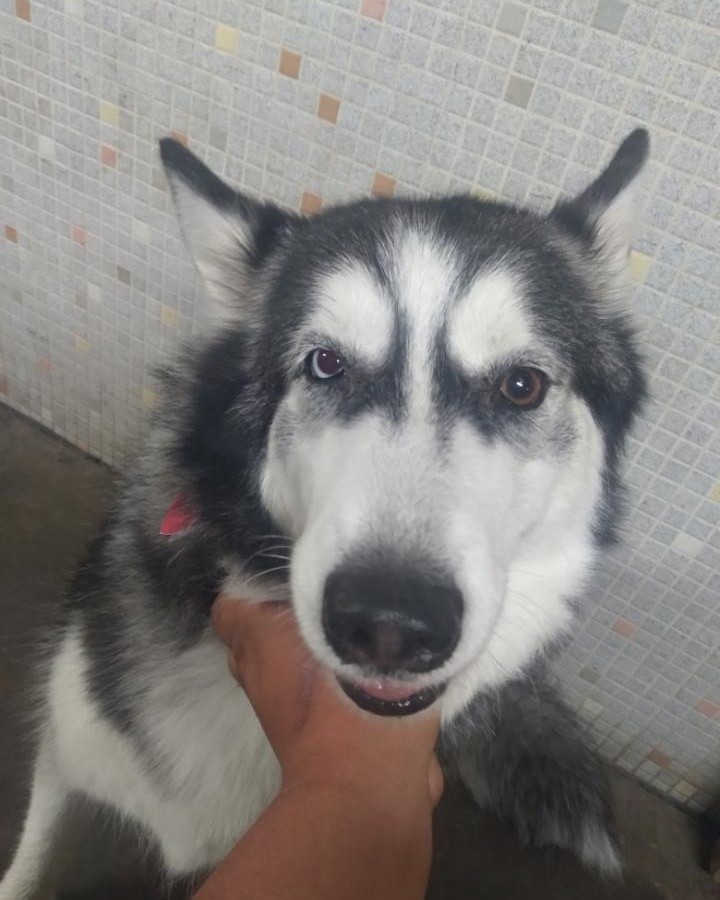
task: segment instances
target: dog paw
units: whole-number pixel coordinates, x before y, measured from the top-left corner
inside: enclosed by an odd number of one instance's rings
[[[467,765],[468,760],[459,760],[460,774],[480,806],[493,809],[502,819],[513,825],[523,843],[538,846],[557,846],[571,851],[587,866],[606,876],[619,876],[623,868],[619,838],[612,810],[610,786],[601,762],[588,749],[581,755],[576,753],[573,766],[565,766],[555,758],[537,752],[512,759],[506,758],[482,773],[481,779],[476,767]]]

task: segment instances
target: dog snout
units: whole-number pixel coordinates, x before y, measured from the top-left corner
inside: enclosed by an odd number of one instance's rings
[[[412,574],[348,568],[338,568],[326,580],[323,607],[323,627],[329,644],[342,662],[360,665],[384,673],[422,673],[437,669],[450,658],[460,639],[463,610],[462,592],[450,581],[441,581]]]

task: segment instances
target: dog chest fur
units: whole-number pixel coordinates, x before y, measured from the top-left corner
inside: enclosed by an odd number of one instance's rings
[[[139,699],[135,741],[119,731],[103,714],[87,690],[87,660],[78,630],[70,629],[53,663],[49,692],[50,713],[47,736],[56,751],[59,774],[71,789],[86,793],[145,826],[158,841],[171,874],[191,873],[218,863],[273,797],[279,787],[279,766],[247,698],[228,671],[225,650],[212,634],[182,653],[154,659]]]

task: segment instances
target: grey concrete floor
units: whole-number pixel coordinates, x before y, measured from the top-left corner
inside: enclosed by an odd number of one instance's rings
[[[32,680],[32,661],[44,635],[53,627],[63,587],[96,524],[113,485],[110,471],[42,429],[0,406],[0,723],[0,872],[4,871],[17,838],[27,797],[32,753],[32,734],[27,715],[27,699]],[[700,867],[696,823],[628,779],[617,776],[613,779],[626,856],[626,875],[623,883],[607,884],[583,870],[570,855],[560,851],[522,849],[509,829],[476,809],[460,786],[449,785],[437,814],[434,864],[429,896],[433,900],[522,900],[708,900],[720,898],[720,889]],[[162,885],[154,873],[151,854],[138,852],[136,836],[124,832],[96,810],[90,824],[77,832],[80,847],[67,880],[73,885],[65,895],[80,900],[140,900],[152,897],[187,898],[186,885]]]

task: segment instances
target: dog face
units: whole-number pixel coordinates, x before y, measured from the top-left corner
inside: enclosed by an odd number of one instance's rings
[[[629,185],[646,160],[647,134],[635,131],[620,148],[607,169],[578,199],[559,205],[548,217],[470,199],[369,201],[333,208],[311,219],[298,218],[235,194],[180,145],[166,140],[161,148],[186,238],[220,316],[218,334],[242,337],[243,359],[225,358],[225,365],[242,371],[242,389],[222,409],[259,438],[251,486],[274,528],[292,541],[289,582],[296,616],[308,645],[360,707],[394,716],[419,711],[441,695],[444,714],[456,713],[476,693],[518,674],[542,648],[569,629],[571,603],[610,527],[617,453],[644,391],[638,360],[620,301],[630,238]]]

